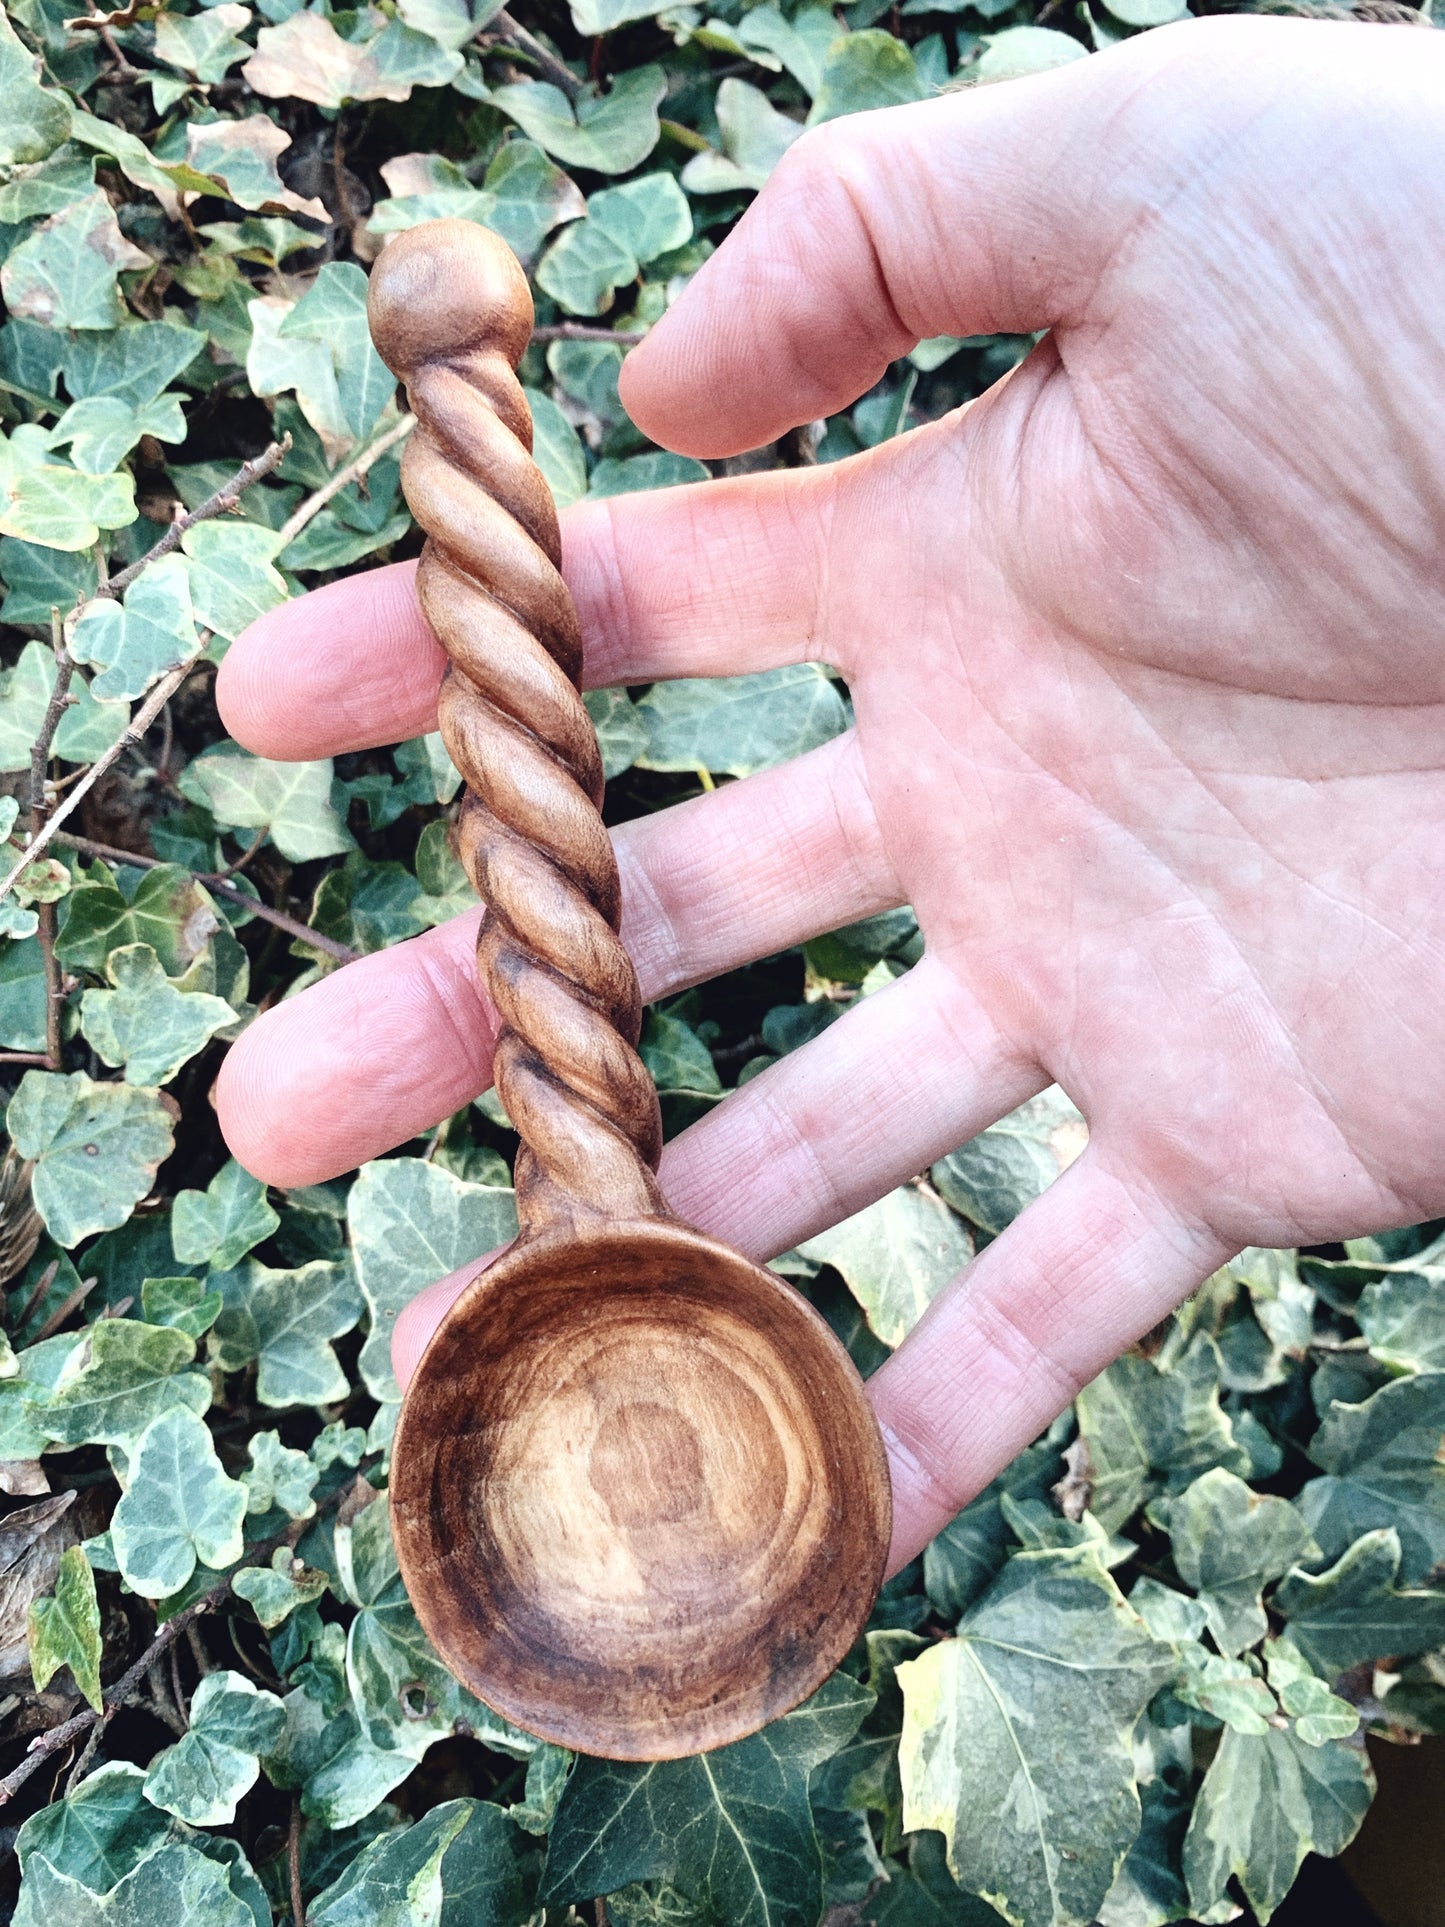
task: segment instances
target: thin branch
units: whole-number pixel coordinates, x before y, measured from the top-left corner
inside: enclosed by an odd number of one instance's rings
[[[53,839],[61,823],[70,816],[83,798],[126,749],[138,743],[149,726],[194,667],[198,658],[192,658],[170,672],[157,684],[116,743],[91,765],[83,780],[74,787],[29,843],[16,864],[0,884],[0,900],[7,896],[30,863]]]
[[[48,1067],[49,1060],[45,1052],[7,1051],[0,1051],[0,1064],[20,1064],[39,1067]]]
[[[51,638],[56,667],[55,680],[39,732],[31,751],[29,807],[29,834],[33,837],[42,825],[46,812],[45,787],[47,767],[54,738],[65,709],[70,701],[69,690],[75,666],[65,641],[62,616],[58,607],[51,607]]]
[[[300,1857],[301,1801],[299,1791],[292,1794],[290,1823],[288,1833],[288,1863],[292,1927],[305,1927],[305,1916]]]
[[[132,1698],[167,1649],[201,1616],[220,1605],[229,1591],[234,1574],[246,1566],[265,1562],[276,1547],[294,1542],[319,1517],[339,1503],[352,1488],[344,1484],[318,1502],[317,1512],[307,1521],[293,1521],[281,1531],[248,1547],[244,1557],[206,1592],[159,1627],[149,1645],[116,1684],[105,1691],[101,1713],[89,1707],[34,1739],[23,1762],[0,1781],[0,1805],[6,1804],[46,1759],[97,1725],[104,1724]]]
[[[534,343],[546,343],[556,341],[584,341],[630,346],[636,345],[645,339],[646,330],[614,330],[570,322],[535,326],[530,337]]]
[[[211,873],[204,873],[205,881],[209,884],[220,883],[242,872],[258,852],[270,833],[263,826],[238,858],[218,871]]]
[[[103,1731],[102,1722],[96,1722],[93,1726],[84,1746],[70,1771],[65,1784],[63,1797],[67,1798],[84,1777],[99,1744]]]
[[[300,532],[338,493],[365,474],[381,456],[407,436],[416,425],[416,416],[404,413],[386,432],[361,451],[331,477],[328,482],[301,503],[279,531],[280,554]]]
[[[17,1335],[24,1332],[57,1275],[59,1262],[58,1257],[45,1267],[12,1328]],[[17,1057],[37,1054],[16,1053]]]
[[[357,961],[361,953],[319,932],[302,922],[225,882],[217,874],[191,870],[191,874],[211,892],[243,907],[262,920],[303,941],[343,964]],[[80,836],[62,833],[55,839],[64,846],[91,856],[144,868],[162,868],[162,860],[146,856]]]
[[[101,584],[93,593],[93,598],[119,596],[152,563],[175,550],[188,530],[200,523],[235,509],[246,490],[276,469],[290,450],[292,442],[289,432],[268,447],[262,455],[243,464],[225,484],[196,508],[177,519],[145,555]]]
[[[32,1342],[38,1343],[54,1334],[76,1310],[81,1307],[98,1282],[98,1276],[92,1275],[82,1281],[48,1317]]]
[[[504,8],[489,23],[484,35],[478,38],[483,48],[491,41],[500,41],[520,51],[534,62],[544,78],[565,94],[569,100],[576,101],[582,93],[582,84],[566,65]]]

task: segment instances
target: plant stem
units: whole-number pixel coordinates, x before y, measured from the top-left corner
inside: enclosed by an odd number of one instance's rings
[[[94,592],[93,598],[120,596],[151,563],[176,550],[187,530],[202,522],[233,511],[246,490],[277,468],[293,445],[289,432],[278,442],[271,443],[261,456],[243,464],[225,484],[195,509],[178,518],[145,555],[101,584]]]
[[[292,1794],[290,1823],[288,1834],[288,1862],[292,1927],[305,1927],[305,1917],[300,1858],[301,1807],[299,1791]]]
[[[85,1301],[98,1282],[98,1276],[92,1275],[82,1281],[48,1317],[32,1342],[38,1343],[54,1334]]]
[[[534,62],[544,78],[565,94],[568,99],[575,102],[582,92],[582,84],[566,65],[504,8],[488,24],[486,36],[507,43],[522,52]]]
[[[262,920],[318,949],[343,964],[357,961],[361,953],[313,929],[304,923],[225,882],[217,874],[191,870],[191,874],[211,892],[243,907]],[[148,869],[162,867],[162,860],[68,833],[60,833],[55,839],[65,847],[73,848],[85,854]]]
[[[534,343],[545,343],[555,341],[584,341],[633,346],[645,339],[646,330],[615,330],[571,322],[538,326],[533,329],[531,338]]]
[[[28,835],[33,846],[51,812],[46,793],[46,775],[55,734],[70,698],[69,689],[75,666],[65,641],[62,616],[58,607],[51,607],[51,638],[56,667],[55,681],[31,755]],[[55,1072],[63,1069],[62,1019],[64,1002],[63,980],[56,953],[58,919],[54,902],[42,902],[37,908],[37,935],[42,955],[45,983],[46,1067]]]
[[[280,553],[333,497],[354,481],[365,475],[378,459],[410,433],[416,422],[414,414],[404,414],[388,430],[356,455],[320,488],[298,506],[279,531]]]
[[[0,1051],[0,1064],[21,1064],[38,1067],[49,1067],[49,1061],[46,1052]]]

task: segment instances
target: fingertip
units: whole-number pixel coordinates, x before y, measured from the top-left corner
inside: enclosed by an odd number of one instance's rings
[[[437,1326],[472,1280],[496,1261],[508,1247],[503,1245],[425,1288],[402,1309],[393,1328],[391,1351],[393,1372],[401,1389],[405,1391]]]

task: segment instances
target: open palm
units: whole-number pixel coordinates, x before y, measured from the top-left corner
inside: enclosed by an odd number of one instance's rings
[[[1090,1148],[943,1296],[871,1384],[894,1459],[897,1559],[909,1556],[1091,1376],[1239,1245],[1310,1243],[1445,1213],[1435,1102],[1445,1057],[1445,350],[1433,325],[1445,298],[1445,195],[1432,160],[1445,90],[1445,44],[1395,29],[1236,19],[1164,30],[1053,75],[837,123],[804,140],[623,375],[628,407],[657,441],[710,457],[739,451],[850,402],[921,336],[1052,329],[1020,369],[973,406],[846,463],[579,506],[564,525],[593,684],[749,671],[822,656],[849,680],[857,728],[810,756],[618,831],[629,943],[650,998],[906,900],[917,912],[928,954],[911,973],[737,1093],[667,1149],[662,1182],[679,1213],[763,1258],[855,1211],[1054,1080],[1089,1118]],[[495,1019],[474,984],[474,916],[344,970],[256,1023],[229,1056],[219,1089],[224,1130],[250,1170],[289,1185],[328,1176],[433,1124],[488,1084]],[[430,729],[441,663],[400,567],[338,584],[269,617],[231,650],[219,686],[227,725],[262,754],[313,758]],[[403,1373],[456,1286],[418,1300],[398,1333]]]

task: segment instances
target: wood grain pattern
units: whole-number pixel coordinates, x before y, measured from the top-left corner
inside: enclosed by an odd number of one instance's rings
[[[618,938],[620,889],[610,841],[599,816],[603,780],[594,732],[578,692],[582,638],[562,575],[555,504],[530,456],[531,422],[515,369],[529,341],[533,313],[525,276],[505,243],[474,224],[441,220],[398,236],[372,272],[369,319],[379,353],[404,381],[419,421],[402,464],[406,498],[429,537],[417,579],[423,608],[450,659],[441,694],[441,732],[466,784],[459,853],[486,907],[478,965],[504,1021],[496,1052],[497,1091],[522,1137],[516,1173],[522,1240],[458,1299],[431,1342],[404,1401],[391,1476],[394,1531],[407,1589],[434,1645],[469,1689],[522,1727],[584,1751],[633,1760],[676,1757],[736,1740],[797,1703],[826,1678],[863,1626],[881,1578],[891,1523],[886,1457],[857,1372],[824,1321],[782,1280],[671,1217],[653,1176],[661,1146],[656,1094],[636,1050],[642,1010],[634,970]]]

